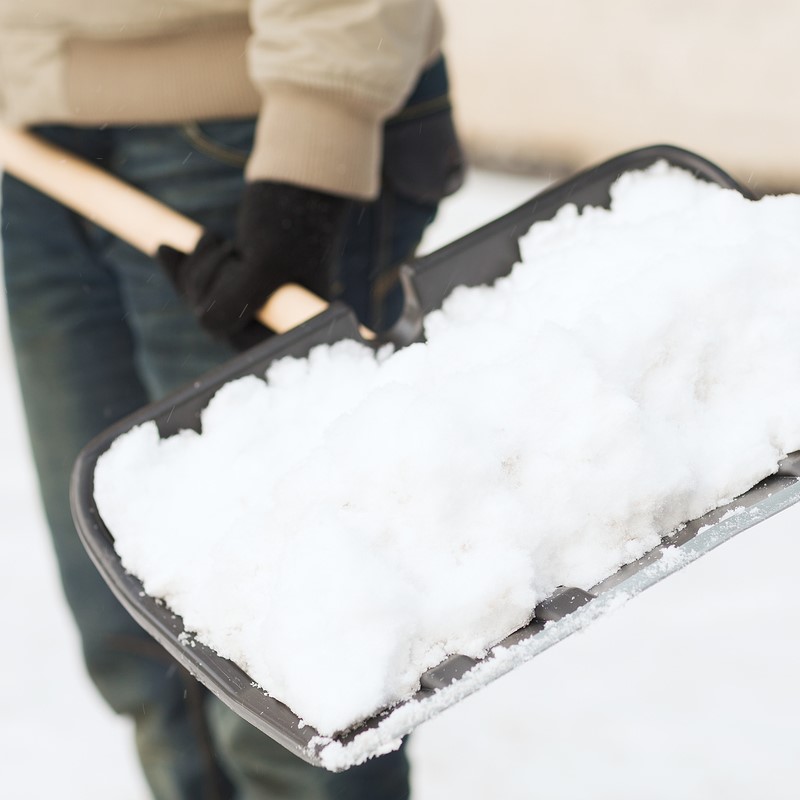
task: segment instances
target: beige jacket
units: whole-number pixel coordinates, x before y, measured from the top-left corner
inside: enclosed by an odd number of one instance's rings
[[[276,179],[363,198],[373,198],[378,191],[382,122],[402,105],[422,69],[437,55],[441,39],[441,20],[434,0],[0,0],[0,113],[6,122],[18,126],[46,123],[84,125],[165,123],[259,115],[256,143],[248,165],[250,179]]]

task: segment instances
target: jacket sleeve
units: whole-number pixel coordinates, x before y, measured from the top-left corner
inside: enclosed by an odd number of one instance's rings
[[[385,119],[402,106],[421,71],[438,54],[442,32],[441,18],[434,0],[251,0],[251,24],[253,31],[248,54],[250,76],[264,98],[259,118],[254,149],[247,167],[248,180],[277,180],[362,199],[373,199],[379,192],[382,126]]]

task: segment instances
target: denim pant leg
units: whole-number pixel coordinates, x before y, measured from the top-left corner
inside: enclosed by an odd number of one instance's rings
[[[125,321],[127,313],[116,277],[98,255],[95,230],[41,195],[5,175],[3,183],[3,244],[10,327],[40,486],[66,596],[79,628],[89,674],[111,707],[134,718],[141,761],[155,797],[161,800],[226,798],[228,784],[214,760],[202,712],[204,699],[195,681],[181,669],[134,622],[114,598],[87,557],[72,524],[68,500],[70,468],[80,448],[107,425],[142,405],[149,397],[134,365],[135,341]]]

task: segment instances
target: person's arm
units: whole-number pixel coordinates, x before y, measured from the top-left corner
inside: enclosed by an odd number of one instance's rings
[[[159,257],[179,291],[186,297],[202,325],[221,337],[234,338],[245,329],[270,295],[285,283],[296,282],[328,300],[330,293],[329,269],[344,231],[349,201],[373,199],[379,193],[383,122],[405,102],[423,68],[439,51],[441,23],[434,0],[252,0],[252,36],[249,53],[251,77],[264,96],[254,147],[247,166],[247,183],[238,214],[236,240],[231,244],[208,232],[193,253],[187,256],[163,247]]]
[[[401,107],[424,67],[436,57],[441,43],[441,20],[434,0],[252,0],[251,11],[252,37],[248,54],[251,78],[264,97],[258,125],[255,147],[248,166],[248,179],[282,181],[361,199],[371,199],[378,195],[382,128],[384,120]]]

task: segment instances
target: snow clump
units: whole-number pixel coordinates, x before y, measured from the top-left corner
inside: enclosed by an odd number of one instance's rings
[[[753,201],[663,164],[622,176],[612,188],[612,209],[564,207],[551,221],[537,223],[521,241],[522,263],[493,287],[459,288],[426,321],[427,343],[380,355],[351,340],[314,349],[306,359],[285,359],[270,366],[266,382],[250,376],[225,385],[202,414],[203,435],[188,430],[162,441],[151,422],[119,438],[97,464],[95,499],[125,567],[142,579],[147,593],[165,600],[198,639],[239,664],[259,685],[326,736],[414,692],[422,672],[454,652],[476,657],[529,619],[536,604],[561,584],[587,588],[658,543],[663,535],[748,489],[800,445],[800,196],[782,196]]]

